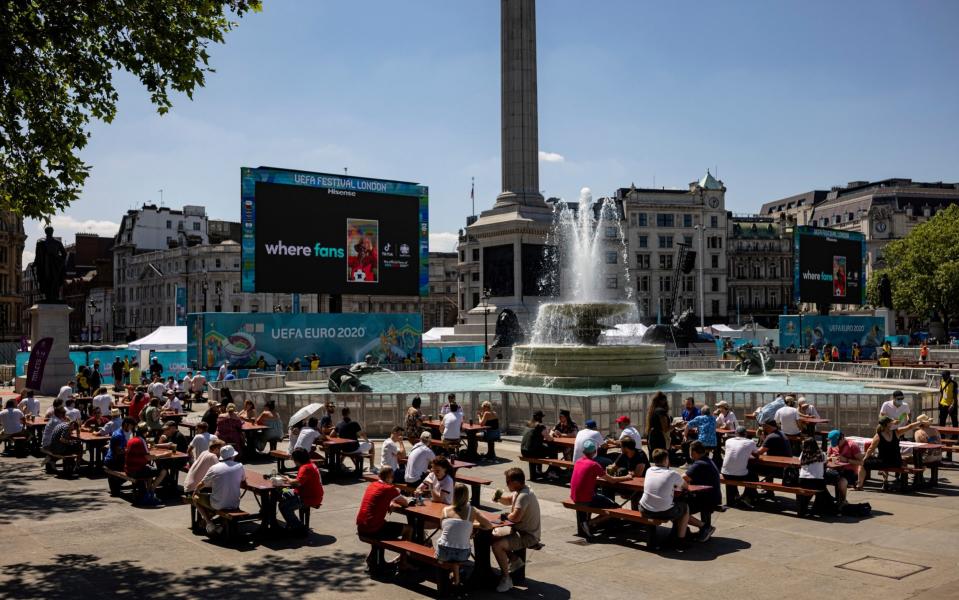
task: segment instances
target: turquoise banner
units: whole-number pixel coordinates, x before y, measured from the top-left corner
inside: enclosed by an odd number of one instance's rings
[[[885,320],[881,317],[857,316],[815,316],[783,315],[779,317],[780,348],[784,350],[791,345],[800,350],[807,350],[811,345],[820,350],[825,343],[838,346],[842,361],[851,359],[851,348],[853,343],[857,343],[862,349],[862,358],[867,359],[875,356],[875,349],[883,343]]]
[[[299,313],[200,313],[188,315],[188,360],[195,368],[214,369],[227,360],[232,368],[254,368],[261,357],[271,369],[278,360],[287,365],[298,357],[305,366],[309,364],[308,357],[314,353],[319,356],[321,365],[341,365],[361,361],[368,354],[383,363],[401,363],[405,357],[421,352],[422,321],[420,314]]]

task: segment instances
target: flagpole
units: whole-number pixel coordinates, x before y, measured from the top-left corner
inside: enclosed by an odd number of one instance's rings
[[[471,177],[471,200],[472,210],[471,214],[475,217],[475,177]]]

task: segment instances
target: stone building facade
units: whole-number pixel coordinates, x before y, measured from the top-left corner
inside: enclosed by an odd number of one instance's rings
[[[730,217],[727,238],[728,323],[752,323],[773,328],[778,327],[778,316],[786,310],[793,313],[793,245],[792,230],[787,221],[771,217],[754,215]]]
[[[0,342],[17,342],[26,332],[24,324],[29,321],[26,310],[31,305],[25,305],[23,293],[23,277],[22,256],[26,239],[22,218],[10,212],[1,212],[0,217]]]

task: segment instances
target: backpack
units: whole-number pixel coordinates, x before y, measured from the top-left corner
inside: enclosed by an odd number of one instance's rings
[[[843,506],[840,511],[843,516],[849,516],[860,517],[869,516],[871,513],[871,505],[867,502],[862,503],[848,503]]]

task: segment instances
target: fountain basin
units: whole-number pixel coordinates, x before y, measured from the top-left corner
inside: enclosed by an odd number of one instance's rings
[[[610,346],[585,346],[558,344],[514,346],[510,367],[500,378],[506,385],[541,387],[570,388],[606,388],[616,384],[626,387],[653,387],[668,382],[674,377],[667,369],[665,347],[661,345]]]

